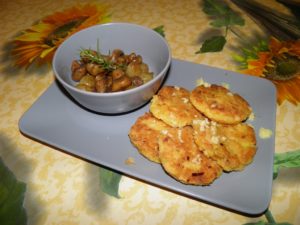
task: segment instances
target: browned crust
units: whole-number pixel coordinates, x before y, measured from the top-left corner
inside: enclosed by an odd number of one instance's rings
[[[143,116],[139,117],[135,123],[131,128],[129,132],[129,137],[133,145],[137,148],[140,153],[148,159],[159,164],[160,160],[158,156],[158,136],[160,135],[161,131],[170,127],[163,122],[154,117],[149,113],[145,113]]]
[[[191,102],[195,107],[197,109],[207,117],[212,120],[216,121],[220,123],[229,124],[235,124],[243,121],[247,119],[251,113],[251,109],[247,101],[239,95],[231,92],[227,89],[222,86],[217,85],[213,85],[206,87],[202,85],[197,87],[191,92],[190,99]]]
[[[168,133],[160,136],[159,141],[159,156],[163,167],[168,174],[177,180],[185,184],[198,185],[208,185],[212,183],[215,179],[221,175],[222,170],[215,161],[208,158],[199,150],[197,146],[194,142],[193,135],[193,130],[191,126],[187,126],[183,128],[170,128]]]
[[[201,115],[190,102],[190,92],[186,89],[173,86],[165,86],[159,91],[157,95],[154,96],[151,102],[150,109],[151,112],[155,117],[160,119],[169,125],[173,127],[182,127],[187,125],[191,125],[192,120],[197,118]]]

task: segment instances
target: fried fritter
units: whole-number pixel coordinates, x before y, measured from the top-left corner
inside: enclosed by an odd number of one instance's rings
[[[202,85],[197,87],[191,92],[190,99],[191,102],[195,107],[197,109],[207,117],[212,120],[216,121],[220,123],[229,124],[236,124],[245,120],[248,118],[252,111],[247,101],[239,95],[233,93],[224,87],[217,85],[213,84],[209,86]]]
[[[158,137],[162,131],[167,129],[170,127],[169,126],[160,120],[154,117],[149,113],[145,113],[143,116],[139,117],[135,123],[131,128],[129,132],[129,137],[134,146],[137,148],[140,153],[148,159],[159,164],[160,160],[158,156]]]
[[[182,127],[187,125],[191,125],[192,120],[199,118],[200,114],[190,102],[190,92],[184,88],[173,86],[165,86],[161,88],[157,95],[154,96],[151,102],[150,109],[151,113],[157,118],[160,119],[169,125],[173,127]]]
[[[222,171],[221,167],[214,161],[205,156],[198,148],[194,141],[193,136],[193,128],[190,126],[186,126],[182,128],[171,128],[166,132],[159,137],[159,157],[162,165],[165,171],[171,176],[177,180],[185,184],[200,185],[209,185],[217,178],[221,175]]]
[[[255,134],[253,128],[246,124],[242,123],[231,125],[219,124],[214,121],[211,121],[206,118],[201,120],[193,120],[194,138],[196,143],[201,151],[208,157],[214,160],[226,171],[241,170],[252,161],[256,152],[256,141]]]
[[[220,130],[220,136],[225,136],[226,140],[224,141],[224,145],[227,150],[232,154],[236,154],[238,158],[240,163],[240,167],[237,169],[240,170],[244,168],[244,167],[252,162],[256,153],[256,140],[254,128],[249,125],[245,123],[238,123],[240,124],[232,125],[222,125],[222,127]]]

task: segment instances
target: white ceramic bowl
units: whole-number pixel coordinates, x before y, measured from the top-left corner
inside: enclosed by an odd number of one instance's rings
[[[154,94],[158,91],[166,75],[171,62],[171,53],[167,42],[161,35],[151,29],[138,25],[126,23],[110,23],[106,24],[93,26],[76,33],[63,42],[56,51],[54,56],[52,66],[56,79],[78,103],[88,109],[100,113],[117,114],[131,111],[141,106],[151,99]],[[154,73],[154,78],[150,81],[138,87],[124,91],[109,93],[95,93],[77,89],[74,82],[71,77],[71,65],[72,61],[79,58],[80,49],[84,48],[97,50],[97,40],[99,41],[100,53],[107,54],[117,48],[122,50],[127,54],[134,52],[142,56],[144,62],[149,65],[149,70]]]

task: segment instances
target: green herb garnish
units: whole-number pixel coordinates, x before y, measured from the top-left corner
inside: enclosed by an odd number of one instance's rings
[[[108,71],[112,71],[116,69],[117,69],[117,65],[114,64],[105,59],[101,53],[93,51],[94,50],[88,49],[82,49],[80,52],[80,56],[82,59],[86,59],[93,63],[95,63],[103,67],[104,70]]]
[[[165,26],[161,25],[160,26],[153,28],[153,30],[160,34],[162,37],[165,37],[164,27]]]

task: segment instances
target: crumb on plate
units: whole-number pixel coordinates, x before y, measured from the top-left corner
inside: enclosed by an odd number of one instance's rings
[[[221,85],[225,88],[229,90],[230,89],[230,85],[228,83],[222,82]]]
[[[249,116],[248,120],[249,118],[249,121],[254,121],[255,119],[255,114],[252,112]]]
[[[131,165],[135,164],[134,158],[130,157],[128,157],[125,162],[126,165]]]
[[[259,130],[259,137],[263,139],[266,139],[271,137],[273,133],[270,129],[265,128],[261,127]]]
[[[207,82],[205,82],[203,78],[199,78],[201,79],[197,79],[196,82],[196,86],[201,86],[202,85],[206,87],[210,87],[211,84]]]

